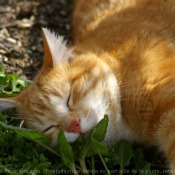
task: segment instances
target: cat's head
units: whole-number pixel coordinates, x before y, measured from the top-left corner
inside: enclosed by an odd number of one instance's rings
[[[69,142],[74,142],[81,134],[86,135],[109,110],[111,108],[117,109],[114,105],[115,98],[111,91],[116,85],[115,79],[108,68],[102,63],[91,56],[85,60],[83,60],[84,55],[80,56],[80,59],[73,55],[73,50],[66,48],[66,47],[62,37],[56,35],[45,29],[43,29],[44,52],[45,54],[43,67],[36,77],[32,85],[31,85],[16,97],[8,99],[0,99],[0,111],[10,108],[15,107],[18,109],[19,116],[24,122],[25,126],[29,128],[49,135],[52,139],[51,145],[53,146],[57,144],[57,136],[61,127],[64,131],[66,138]]]

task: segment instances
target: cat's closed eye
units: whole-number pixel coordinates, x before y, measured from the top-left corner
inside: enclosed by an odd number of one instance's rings
[[[68,109],[70,106],[69,101],[70,103],[70,99],[71,95],[70,92],[67,99],[67,105]]]
[[[44,133],[48,132],[51,128],[52,130],[53,125],[52,125],[48,127],[42,132]]]

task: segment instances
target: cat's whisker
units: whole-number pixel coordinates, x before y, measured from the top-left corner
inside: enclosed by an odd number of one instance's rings
[[[134,101],[136,99],[121,99],[121,103],[123,101]]]
[[[21,114],[17,113],[12,114],[13,116],[8,115],[6,112],[3,113],[9,116],[7,117],[12,119],[19,120],[23,120],[35,122],[34,121],[33,119],[29,119],[29,118],[23,116],[29,116],[30,117],[27,112],[19,113]]]
[[[139,94],[137,89],[135,88],[131,88],[133,89],[129,88],[127,89],[120,89],[120,94],[121,96],[127,94]],[[115,86],[113,87],[108,88],[109,91],[109,89],[112,90],[110,89],[115,88]],[[118,92],[115,93],[118,94]],[[140,89],[139,91],[141,92]],[[130,92],[132,93],[127,93]]]
[[[94,99],[94,101],[91,105],[92,108],[94,109],[98,107],[98,109],[100,105],[104,104],[104,101],[102,100],[103,96],[105,98],[106,95],[107,97],[108,93],[101,93],[101,95],[99,95],[96,99],[95,101]],[[110,87],[110,89],[114,88],[116,87]],[[106,88],[107,90],[107,87]],[[116,91],[116,93],[117,93],[117,92]]]
[[[24,111],[19,114],[20,113],[16,113],[16,117],[13,118],[16,119],[14,118],[18,119],[17,118],[20,120],[24,120],[28,122],[35,123],[37,123],[37,121],[31,118],[31,117],[25,109],[22,110]],[[25,117],[24,118],[24,116],[25,116]]]
[[[132,101],[135,99],[130,98],[129,95],[134,95],[132,94],[137,95],[141,94],[141,92],[135,92],[135,89],[133,89],[134,91],[129,90],[125,91],[122,91],[120,99],[122,101],[128,100]],[[94,100],[94,101],[91,105],[92,109],[94,109],[99,108],[102,104],[106,103],[102,100],[102,97],[104,97],[108,95],[108,93],[101,93],[103,94],[99,95],[99,97]],[[111,88],[107,88],[109,89],[116,88],[114,87],[109,87]],[[117,94],[119,92],[116,92],[116,96]]]
[[[123,89],[120,89],[120,94],[121,96],[126,94],[130,94],[128,92],[131,92],[132,94],[140,94],[141,91],[140,90],[138,91],[138,89],[135,88],[132,88],[132,89],[131,88],[125,89],[124,90]],[[115,88],[115,87],[110,87],[110,88],[107,88],[111,90],[112,88]],[[118,92],[115,93],[118,94]],[[140,91],[140,92],[139,92]],[[138,92],[139,92],[139,93]]]
[[[121,95],[126,94],[131,92],[133,94],[137,94],[142,92],[143,93],[142,91],[134,88],[132,89],[121,89],[120,92]]]
[[[139,90],[133,87],[132,88],[130,87],[127,88],[120,88],[120,92],[132,90],[137,91]]]
[[[24,121],[23,119],[20,123],[19,128],[21,128],[24,123]]]
[[[102,100],[102,96],[104,96],[104,94],[101,95],[99,95],[99,96],[95,101],[94,99],[94,103],[93,101],[91,105],[90,103],[91,108],[94,109],[95,109],[101,105],[100,103],[102,102],[101,98]]]
[[[96,100],[96,102],[94,99],[94,108],[101,106],[100,105],[104,103],[103,100],[102,99],[104,96],[104,99],[106,95],[107,97],[108,93],[104,93],[102,92],[100,96],[99,94],[99,96]],[[117,88],[115,86],[108,88],[107,86],[106,89],[103,91],[107,91],[108,89]],[[101,104],[97,104],[100,102],[101,102]],[[117,92],[116,91],[116,93],[117,93]],[[102,102],[103,102],[103,103],[102,103]]]
[[[128,88],[124,88],[119,90],[121,91],[119,92],[127,91],[131,91],[129,90],[135,91],[138,89],[134,88],[130,88],[126,89]]]
[[[96,108],[98,103],[101,101],[101,97],[99,98],[95,100],[93,100],[95,101],[91,103],[90,106],[93,110],[94,109]]]
[[[92,108],[95,109],[98,107],[99,109],[99,106],[103,104],[105,102],[101,103],[103,102],[99,99],[96,103],[95,102],[93,106],[92,104]]]
[[[131,87],[133,85],[138,85],[139,83],[140,82],[136,83],[135,82],[133,83],[129,83],[121,85],[119,85],[120,89],[127,87]]]
[[[139,92],[141,93],[129,92],[128,93],[122,94],[121,93],[121,98],[124,97],[129,97],[129,99],[131,95],[135,95],[135,96],[143,94],[144,93]]]
[[[28,119],[21,117],[13,117],[9,116],[9,118],[17,120],[24,120],[29,121],[33,121],[35,120],[29,119]]]

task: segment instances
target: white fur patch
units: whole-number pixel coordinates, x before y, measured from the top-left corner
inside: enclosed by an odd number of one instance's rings
[[[81,118],[80,123],[81,129],[81,133],[83,133],[83,134],[91,130],[92,128],[93,130],[93,126],[94,128],[97,123],[98,123],[98,119],[97,116],[90,116],[92,117],[87,116],[83,118]]]
[[[69,61],[73,56],[73,49],[69,49],[66,47],[66,43],[68,42],[64,41],[64,37],[62,36],[60,36],[53,32],[50,32],[48,29],[42,28],[44,36],[45,36],[47,42],[52,56],[53,64],[56,65],[60,63],[61,62],[65,61]]]
[[[13,100],[6,99],[0,98],[0,112],[2,112],[2,111],[7,109],[16,107],[17,106],[17,102]]]
[[[75,142],[78,138],[80,135],[81,134],[76,133],[72,133],[64,132],[66,139],[68,142]]]

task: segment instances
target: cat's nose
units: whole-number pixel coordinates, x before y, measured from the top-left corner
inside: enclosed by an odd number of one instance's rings
[[[68,132],[80,133],[81,131],[80,125],[80,121],[78,120],[74,120],[71,124],[68,129]]]

